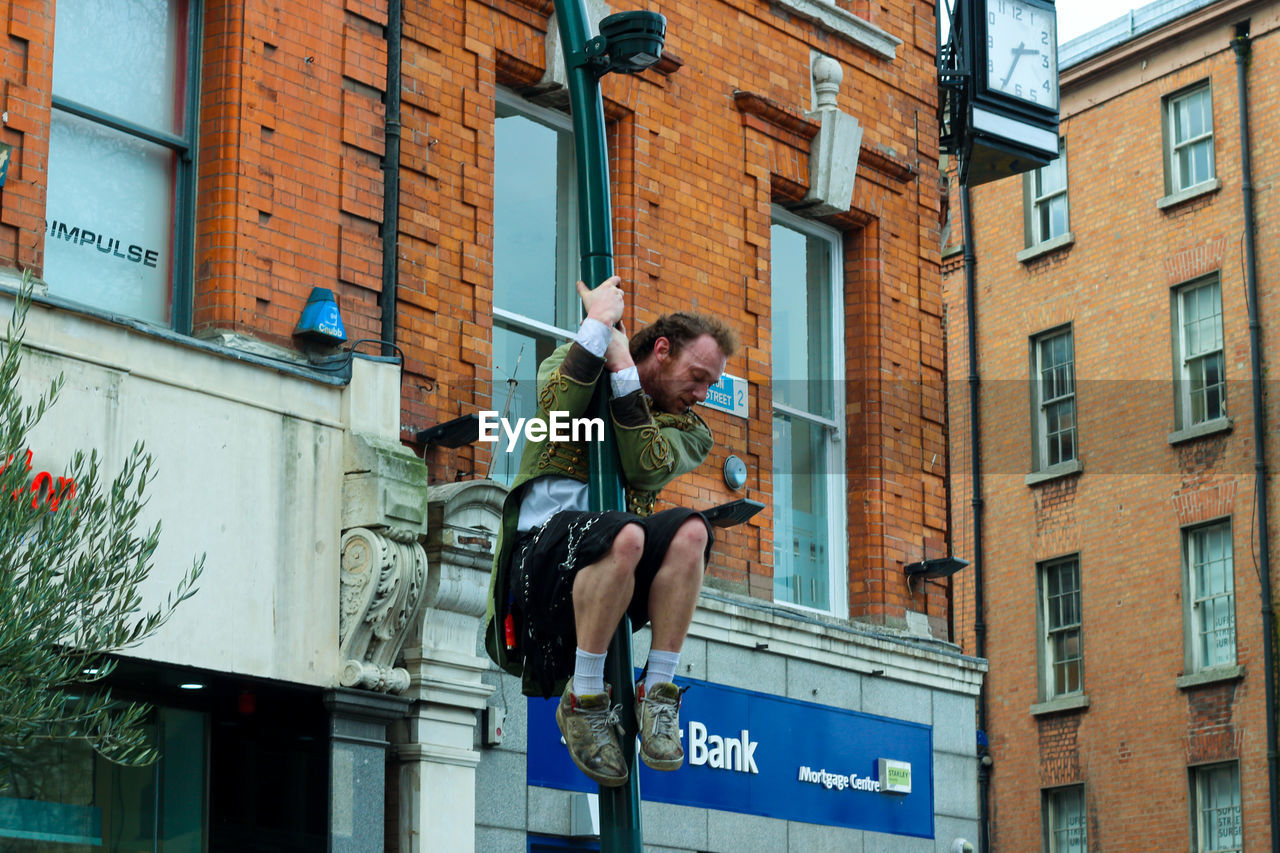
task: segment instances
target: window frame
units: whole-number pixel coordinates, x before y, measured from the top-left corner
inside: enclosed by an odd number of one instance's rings
[[[1225,325],[1220,274],[1216,272],[1178,285],[1171,289],[1170,323],[1171,327],[1172,363],[1174,387],[1174,418],[1175,430],[1183,431],[1209,427],[1228,420],[1225,344]],[[1184,308],[1184,299],[1186,295],[1210,287],[1216,288],[1217,327],[1216,332],[1218,340],[1217,359],[1219,397],[1218,414],[1198,420],[1194,419],[1193,383],[1194,378],[1186,356],[1188,348],[1186,318]],[[1211,355],[1214,351],[1203,351],[1192,357],[1201,361]],[[1212,386],[1204,385],[1205,390]]]
[[[1167,196],[1180,197],[1186,194],[1195,194],[1197,190],[1210,187],[1216,181],[1217,175],[1215,128],[1213,109],[1214,101],[1211,81],[1203,80],[1165,96],[1162,105],[1162,121],[1164,141],[1165,187]],[[1176,120],[1178,104],[1203,93],[1208,97],[1207,123],[1208,131],[1193,139],[1179,140]],[[1191,148],[1198,144],[1207,144],[1209,176],[1184,186],[1180,183],[1178,157],[1182,150]]]
[[[520,327],[530,332],[561,335],[567,341],[576,334],[576,326],[580,321],[581,304],[576,302],[576,282],[578,278],[579,244],[578,221],[579,215],[576,171],[571,168],[567,170],[568,186],[557,187],[565,207],[566,231],[564,243],[557,247],[557,267],[563,271],[560,280],[554,286],[563,290],[556,296],[565,296],[566,300],[557,320],[565,324],[560,326],[543,322],[500,307],[496,303],[496,287],[493,308],[495,320],[499,319],[510,325]],[[518,112],[526,118],[567,135],[572,145],[573,135],[572,118],[568,114],[535,104],[504,88],[498,88],[494,94],[497,107]],[[572,317],[568,305],[578,305],[578,318]]]
[[[1085,785],[1081,783],[1042,789],[1041,801],[1043,849],[1050,853],[1088,853],[1088,818]],[[1074,850],[1069,846],[1064,846],[1059,843],[1059,836],[1063,833],[1070,833],[1071,826],[1056,826],[1056,816],[1063,810],[1064,798],[1073,795],[1076,799],[1082,837],[1083,847]]]
[[[1082,586],[1082,576],[1079,554],[1074,554],[1040,562],[1037,567],[1038,615],[1039,634],[1038,651],[1040,662],[1040,692],[1043,703],[1067,697],[1084,696],[1085,689],[1083,639]],[[1050,572],[1073,565],[1075,586],[1073,591],[1076,622],[1054,626],[1053,611],[1050,600]],[[1055,670],[1062,663],[1076,663],[1076,689],[1058,689]],[[1067,636],[1074,632],[1075,636],[1079,651],[1076,657],[1059,660],[1055,650],[1057,636]]]
[[[1191,766],[1188,770],[1189,796],[1188,796],[1191,848],[1196,853],[1244,853],[1243,811],[1241,791],[1240,766],[1238,760]],[[1222,810],[1208,804],[1207,788],[1213,783],[1213,775],[1225,770],[1230,772],[1229,780],[1232,786],[1230,792],[1234,801],[1227,807],[1235,809],[1239,830],[1237,837],[1240,843],[1232,847],[1205,847],[1206,832],[1205,827],[1206,812],[1214,812]]]
[[[1025,245],[1027,249],[1046,248],[1071,241],[1070,223],[1069,174],[1065,138],[1059,138],[1059,157],[1042,167],[1025,172],[1023,181]],[[1065,226],[1059,234],[1043,234],[1040,226],[1041,212],[1044,206],[1052,204],[1058,197],[1062,197],[1065,207]],[[1040,192],[1039,186],[1047,169],[1060,166],[1062,173],[1061,187],[1047,192]]]
[[[564,164],[557,164],[566,177],[567,185],[557,184],[557,218],[563,204],[564,234],[559,236],[556,251],[557,280],[550,292],[557,302],[556,325],[498,306],[496,257],[492,301],[493,331],[491,346],[492,405],[499,411],[505,411],[511,377],[502,380],[500,367],[497,363],[497,334],[502,333],[549,339],[557,346],[574,339],[582,316],[582,307],[576,291],[578,276],[580,238],[577,181],[571,146],[568,156],[569,168],[563,169]],[[497,123],[499,111],[510,111],[567,137],[572,147],[573,141],[573,125],[571,116],[556,110],[537,105],[504,88],[495,91],[494,169],[495,177],[495,249],[496,253],[497,161]],[[516,474],[525,441],[522,436],[508,452],[505,441],[494,442],[487,475],[509,484]],[[525,372],[537,370],[537,352],[521,356],[520,365]],[[510,477],[493,472],[501,461],[509,467]]]
[[[204,0],[185,0],[187,26],[184,70],[186,89],[182,102],[184,134],[180,136],[154,128],[149,128],[126,119],[59,95],[51,90],[51,124],[53,114],[60,112],[155,145],[170,151],[175,155],[171,233],[172,245],[172,271],[169,285],[170,315],[166,328],[188,337],[192,332],[194,292],[194,258],[200,128],[200,102],[204,48]],[[91,313],[121,316],[121,312],[105,305],[76,302]],[[54,62],[50,45],[50,66]],[[151,322],[136,317],[138,322]]]
[[[848,550],[845,433],[845,399],[842,367],[845,362],[844,335],[845,278],[843,234],[835,228],[799,216],[775,204],[769,226],[780,225],[806,235],[829,241],[831,247],[829,276],[831,307],[828,329],[831,342],[832,385],[831,418],[804,411],[771,399],[771,424],[777,413],[821,427],[822,445],[830,474],[824,477],[824,498],[827,506],[828,608],[821,608],[778,598],[776,592],[777,560],[775,566],[774,603],[788,608],[840,616],[848,613]],[[780,505],[775,499],[773,548],[776,556],[780,524]],[[776,455],[778,449],[771,445],[771,452]],[[775,475],[775,495],[779,484]]]
[[[1180,544],[1182,568],[1185,662],[1185,670],[1187,674],[1221,670],[1230,670],[1238,665],[1239,655],[1234,588],[1234,527],[1230,515],[1203,523],[1184,527],[1180,531]],[[1195,573],[1197,566],[1194,549],[1197,534],[1208,532],[1222,528],[1225,544],[1230,548],[1225,573],[1228,589],[1213,596],[1213,600],[1225,598],[1230,609],[1231,653],[1230,660],[1207,663],[1203,660],[1201,638],[1206,632],[1202,631],[1200,603],[1211,599],[1199,597]],[[1198,564],[1202,566],[1209,564],[1207,560]]]
[[[1030,340],[1030,353],[1032,440],[1032,471],[1037,472],[1061,470],[1077,470],[1079,465],[1079,414],[1075,374],[1076,357],[1073,326],[1069,323],[1035,334]],[[1044,370],[1042,358],[1043,344],[1067,335],[1071,346],[1069,361],[1053,365],[1056,369],[1067,364],[1070,368],[1071,393],[1059,395],[1047,400],[1044,396]],[[1067,403],[1071,405],[1071,457],[1050,461],[1050,438],[1047,406]],[[1053,434],[1057,436],[1065,435],[1068,431],[1064,430]]]

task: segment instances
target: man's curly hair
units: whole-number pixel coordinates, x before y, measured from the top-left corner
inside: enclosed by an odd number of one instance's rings
[[[652,323],[641,329],[630,339],[629,347],[633,359],[638,362],[651,355],[655,341],[661,336],[669,339],[671,355],[677,355],[684,345],[703,335],[710,335],[727,358],[736,352],[738,344],[736,333],[722,321],[705,315],[686,312],[678,312],[663,315]]]

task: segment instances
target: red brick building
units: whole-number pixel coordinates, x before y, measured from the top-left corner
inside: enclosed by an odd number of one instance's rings
[[[1268,764],[1268,630],[1262,615],[1274,577],[1265,579],[1275,512],[1270,477],[1260,512],[1255,465],[1275,465],[1277,402],[1266,365],[1279,345],[1274,198],[1268,189],[1280,165],[1272,149],[1280,40],[1274,3],[1192,2],[1152,4],[1061,47],[1061,157],[1037,172],[971,188],[976,299],[968,306],[962,255],[946,254],[949,374],[957,390],[969,374],[967,307],[975,310],[980,394],[976,416],[961,393],[950,398],[956,551],[982,554],[983,614],[975,613],[975,575],[967,575],[956,590],[956,632],[966,651],[988,657],[984,726],[990,749],[987,819],[991,851],[1173,850],[1261,850],[1273,844],[1274,768]],[[973,417],[979,428],[980,507],[972,502]],[[1256,288],[1260,335],[1250,341],[1249,288]],[[1247,127],[1242,124],[1241,91],[1247,92]],[[1252,186],[1242,168],[1246,153],[1252,165]],[[951,243],[961,242],[958,209]]]
[[[550,0],[264,1],[253,0],[0,0],[5,42],[1,141],[13,147],[0,204],[0,284],[28,269],[38,282],[37,343],[60,357],[133,376],[179,356],[244,371],[245,389],[260,375],[285,376],[286,390],[229,390],[193,366],[189,380],[157,375],[156,383],[275,413],[272,441],[241,437],[245,454],[283,446],[288,460],[190,470],[183,455],[168,461],[181,478],[209,480],[210,495],[236,494],[241,478],[277,483],[309,535],[244,508],[193,505],[182,538],[245,570],[237,581],[206,580],[207,594],[230,610],[259,575],[237,550],[264,539],[279,544],[275,612],[303,613],[293,580],[303,572],[345,608],[355,530],[385,544],[417,525],[427,572],[458,559],[458,548],[430,538],[452,511],[494,503],[511,458],[483,442],[456,449],[418,444],[420,430],[478,410],[527,414],[536,362],[577,327],[577,208],[563,64]],[[644,73],[603,79],[617,270],[627,284],[629,329],[677,308],[711,312],[735,327],[744,346],[728,364],[734,405],[705,410],[718,444],[705,467],[668,488],[663,500],[703,507],[746,496],[768,505],[755,519],[720,533],[685,675],[933,726],[938,797],[902,849],[945,850],[956,835],[973,835],[972,701],[983,667],[950,644],[950,586],[906,581],[904,565],[949,554],[936,103],[934,4],[914,0],[783,0],[658,5],[668,22],[664,57]],[[328,690],[368,691],[391,703],[367,713],[415,721],[394,736],[414,746],[435,730],[472,775],[425,778],[407,757],[388,771],[391,788],[467,792],[453,811],[406,804],[387,836],[408,851],[425,824],[475,811],[475,762],[471,723],[491,699],[463,630],[432,627],[475,616],[488,538],[479,537],[458,576],[469,578],[441,620],[430,601],[397,650],[353,654],[354,670],[340,672],[357,619],[325,611],[300,628],[321,662],[242,655],[239,643],[272,642],[272,616],[232,612],[240,631],[138,654],[156,666],[201,668],[233,694],[242,679],[268,679],[304,691],[317,711]],[[314,287],[335,293],[358,376],[334,379],[333,360],[293,333]],[[519,823],[481,814],[476,837],[514,846],[528,832],[564,834],[531,808]],[[243,422],[187,402],[180,441],[201,444]],[[126,405],[120,432],[151,433],[170,412],[146,393]],[[125,342],[80,349],[58,337],[59,323]],[[76,387],[89,408],[115,405],[95,372]],[[746,463],[746,485],[731,488],[721,472],[730,455]],[[76,442],[116,441],[92,419]],[[416,508],[414,494],[431,492],[443,517]],[[772,821],[797,849],[814,836]],[[363,361],[398,378],[360,382]],[[450,503],[457,482],[487,497]],[[329,436],[300,440],[295,418]],[[322,760],[332,776],[345,761],[334,748]],[[441,700],[439,678],[467,685]],[[376,478],[367,502],[350,497]],[[311,491],[332,502],[310,512]],[[446,665],[431,656],[456,642]],[[592,4],[592,21],[613,10]]]

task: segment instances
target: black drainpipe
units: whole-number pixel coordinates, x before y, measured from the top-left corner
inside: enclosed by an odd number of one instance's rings
[[[1280,853],[1280,794],[1277,782],[1277,747],[1274,654],[1275,639],[1269,558],[1264,409],[1261,360],[1261,326],[1258,313],[1255,244],[1254,190],[1251,173],[1251,150],[1247,92],[1247,71],[1251,44],[1248,21],[1239,25],[1232,46],[1236,54],[1240,133],[1246,279],[1249,320],[1255,468],[1255,494],[1260,555],[1259,564],[1264,644],[1264,671],[1271,847],[1272,853]]]
[[[969,191],[968,185],[962,183],[960,188],[966,294],[966,331],[968,347],[968,377],[970,428],[971,505],[973,513],[973,580],[975,611],[974,632],[976,657],[985,658],[985,632],[983,574],[982,523],[983,505],[981,484],[980,451],[979,388],[976,297],[976,259]],[[979,824],[979,853],[988,853],[989,794],[991,758],[985,738],[978,744]],[[985,680],[979,692],[976,713],[977,731],[985,736],[987,728]]]
[[[384,177],[384,194],[382,235],[382,299],[381,338],[383,342],[382,356],[389,357],[395,355],[398,275],[399,189],[399,178],[401,143],[401,82],[402,0],[388,0],[388,22],[386,30],[387,52],[387,64],[384,130],[385,142],[382,166]]]

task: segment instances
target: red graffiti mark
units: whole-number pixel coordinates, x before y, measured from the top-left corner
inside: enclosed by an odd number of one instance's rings
[[[40,471],[35,476],[29,488],[17,488],[10,496],[13,501],[21,500],[30,493],[31,509],[38,509],[42,501],[50,511],[57,511],[63,502],[72,500],[76,496],[77,488],[73,479],[60,476],[56,478],[56,487],[54,475],[47,471]],[[33,451],[28,449],[25,453],[25,472],[33,471]],[[14,457],[12,454],[0,464],[0,474],[13,462]]]

